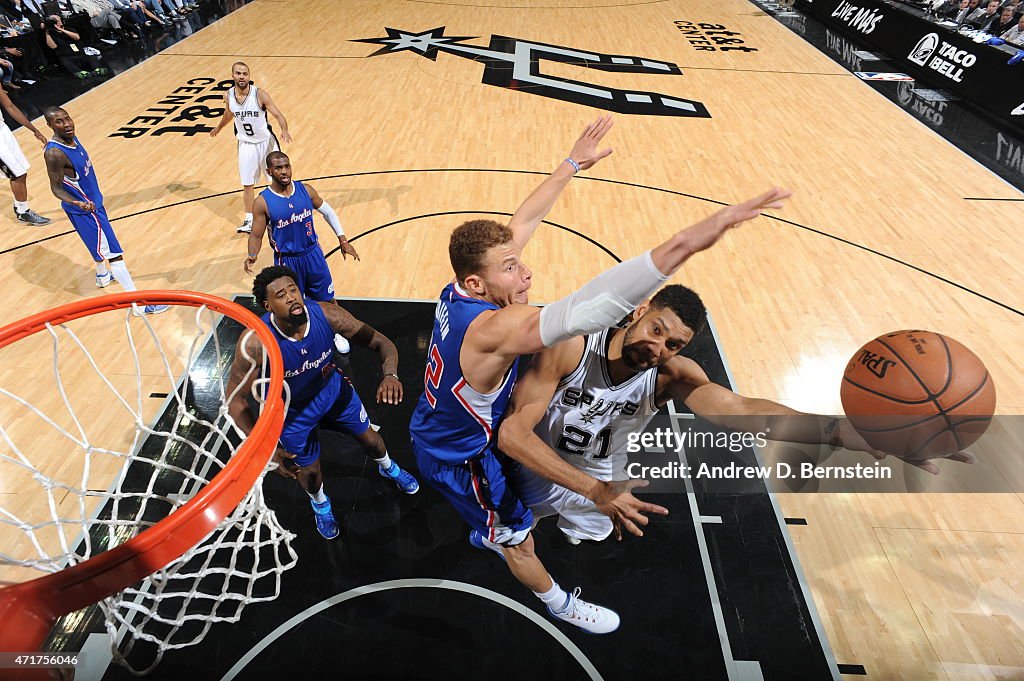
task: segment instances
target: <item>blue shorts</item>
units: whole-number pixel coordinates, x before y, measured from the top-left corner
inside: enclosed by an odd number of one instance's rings
[[[291,460],[300,467],[311,465],[320,458],[320,445],[318,437],[318,427],[347,433],[353,436],[360,436],[371,426],[365,408],[358,395],[345,378],[339,374],[337,380],[332,381],[309,402],[295,409],[289,408],[279,441],[283,449],[297,456]]]
[[[502,463],[491,450],[464,464],[449,464],[436,459],[413,441],[413,450],[422,478],[440,492],[456,509],[469,526],[493,543],[515,546],[526,539],[533,525],[533,516],[529,509],[524,506],[508,484]]]
[[[104,207],[99,204],[94,212],[82,214],[65,211],[75,229],[96,262],[100,262],[124,254],[110,223]]]
[[[290,254],[274,253],[275,265],[284,265],[295,271],[299,279],[296,283],[305,296],[313,300],[321,302],[332,302],[335,298],[332,277],[324,253],[318,243],[300,254]]]

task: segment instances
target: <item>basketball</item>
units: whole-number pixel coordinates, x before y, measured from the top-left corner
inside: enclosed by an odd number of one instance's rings
[[[993,381],[982,361],[961,343],[940,334],[921,330],[904,330],[883,335],[862,346],[850,360],[845,370],[841,390],[842,403],[849,421],[872,447],[911,460],[922,460],[947,456],[969,447],[986,431],[994,412],[996,395]]]

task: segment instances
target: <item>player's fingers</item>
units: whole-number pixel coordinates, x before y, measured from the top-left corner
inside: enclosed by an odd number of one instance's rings
[[[632,490],[645,487],[649,485],[649,481],[645,479],[634,479],[626,482],[626,490],[631,492]]]
[[[668,515],[669,511],[668,509],[659,505],[643,502],[638,502],[635,508],[644,513],[651,513],[661,515]]]
[[[628,532],[636,536],[640,537],[644,536],[643,531],[633,523],[630,519],[626,517],[622,517],[621,523],[625,528]]]
[[[641,513],[636,510],[630,509],[628,512],[628,516],[631,521],[642,526],[646,526],[649,522],[649,518],[645,515]]]
[[[973,455],[965,451],[961,451],[948,456],[947,459],[964,463],[970,464],[974,463],[976,459]]]

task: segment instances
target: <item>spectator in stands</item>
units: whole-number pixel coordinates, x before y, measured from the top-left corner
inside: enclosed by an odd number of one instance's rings
[[[1024,14],[1019,19],[1017,24],[999,36],[1008,43],[1012,44],[1019,47],[1024,47]]]
[[[950,0],[937,11],[940,18],[960,24],[964,22],[970,13],[970,0]]]
[[[0,58],[0,80],[2,80],[4,90],[15,90],[22,89],[16,83],[12,82],[14,78],[15,72],[14,65],[8,60]]]
[[[986,31],[992,23],[998,21],[999,17],[998,8],[999,10],[1000,0],[988,0],[985,8],[976,10],[968,17],[968,22],[971,26],[980,30]]]
[[[61,18],[57,16],[51,16],[46,19],[45,26],[46,43],[49,48],[55,51],[62,66],[70,73],[79,78],[85,78],[91,75],[106,75],[109,71],[102,67],[97,57],[85,53],[85,48],[78,42],[80,38],[79,34],[66,29]]]
[[[111,32],[127,37],[121,27],[121,18],[114,8],[110,0],[71,0],[72,7],[76,10],[88,14],[92,26],[101,31],[105,29]],[[103,41],[110,43],[109,39]]]
[[[37,27],[41,22],[44,13],[42,9],[42,0],[0,0],[0,11],[13,22],[27,21],[33,27]]]
[[[141,0],[110,0],[123,18],[141,27],[148,27],[155,23],[161,25],[165,22],[151,12]]]
[[[999,19],[989,25],[987,32],[995,36],[1000,36],[1014,27],[1018,21],[1014,14],[1014,9],[1010,6],[1003,6],[1000,12]]]

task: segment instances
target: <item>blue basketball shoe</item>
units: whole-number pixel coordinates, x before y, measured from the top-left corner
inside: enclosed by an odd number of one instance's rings
[[[314,512],[317,531],[327,540],[337,538],[340,534],[340,528],[333,514],[330,501],[329,499],[320,505],[310,499]]]
[[[380,475],[394,482],[401,492],[409,495],[416,494],[419,490],[419,483],[410,473],[400,468],[396,462],[392,461],[390,468],[386,470],[379,466],[378,469]]]

